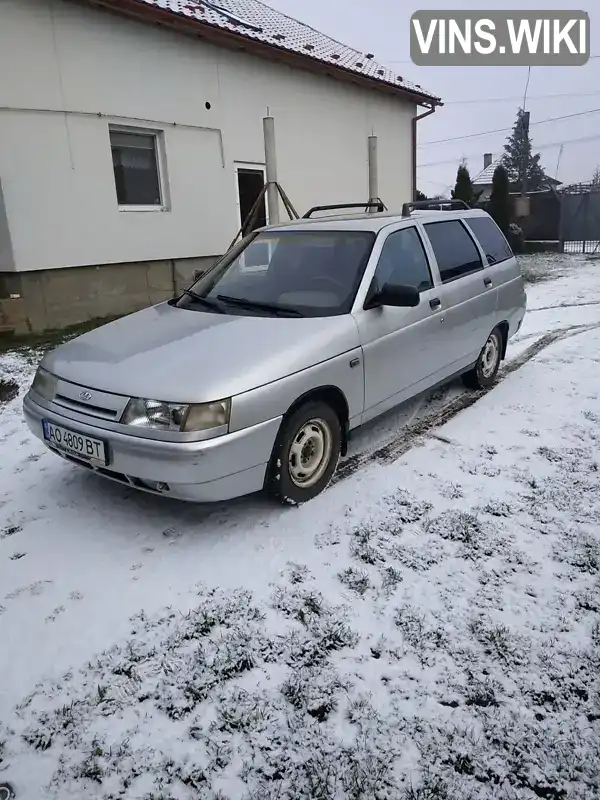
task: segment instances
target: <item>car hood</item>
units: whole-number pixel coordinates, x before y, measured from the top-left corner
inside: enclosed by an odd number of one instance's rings
[[[336,356],[360,345],[357,328],[352,315],[317,318],[291,318],[216,314],[178,308],[162,303],[110,323],[71,340],[45,355],[41,363],[44,368],[62,379],[92,388],[122,395],[177,402],[208,402],[235,395],[266,384]]]

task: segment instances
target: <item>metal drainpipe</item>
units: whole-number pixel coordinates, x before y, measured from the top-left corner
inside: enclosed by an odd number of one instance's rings
[[[417,196],[417,123],[421,120],[435,112],[437,106],[433,105],[425,112],[412,118],[412,200],[416,202]]]

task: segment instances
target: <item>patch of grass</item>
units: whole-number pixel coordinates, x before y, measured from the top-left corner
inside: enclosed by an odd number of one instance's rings
[[[427,521],[425,528],[427,533],[437,535],[446,540],[460,544],[461,555],[466,558],[473,559],[492,555],[498,550],[497,543],[493,543],[489,535],[478,516],[474,513],[453,510],[449,510]]]
[[[0,337],[0,354],[7,352],[19,352],[25,350],[35,349],[50,350],[71,339],[116,320],[120,318],[120,315],[101,318],[96,318],[60,329],[52,329],[39,333],[31,333]]]
[[[284,698],[296,709],[304,712],[320,722],[325,721],[338,705],[341,691],[347,688],[332,668],[310,667],[304,667],[298,670],[292,670],[281,686],[281,692]]]
[[[357,567],[350,566],[338,573],[338,578],[340,582],[359,595],[362,596],[367,592],[371,585],[366,571],[358,569]]]
[[[517,666],[522,666],[528,662],[531,646],[530,641],[523,636],[514,633],[505,625],[494,622],[482,615],[472,619],[469,625],[470,632],[483,647],[485,654],[501,661],[508,667],[513,668]]]
[[[323,665],[334,651],[338,651],[356,645],[359,639],[358,634],[352,630],[343,611],[339,609],[328,609],[326,613],[312,620],[304,630],[294,630],[284,637],[282,645],[282,657],[290,666],[301,667],[313,667]]]
[[[418,501],[406,490],[401,489],[396,492],[385,497],[384,499],[388,507],[388,514],[386,515],[389,521],[386,525],[386,530],[389,530],[389,524],[393,525],[397,529],[399,524],[411,524],[420,521],[428,514],[432,507],[431,503],[422,501]]]
[[[387,565],[381,572],[382,583],[381,586],[383,593],[388,596],[394,593],[398,586],[403,581],[404,577],[402,571],[391,565]]]
[[[494,707],[499,705],[498,695],[501,694],[502,687],[498,682],[486,675],[478,676],[469,673],[465,696],[467,706],[474,706],[480,708],[485,708]]]
[[[554,555],[557,560],[566,562],[571,566],[581,572],[595,575],[600,572],[600,540],[594,535],[584,531],[581,531],[576,534],[568,537],[564,537],[565,540],[562,545],[555,548]]]
[[[320,616],[324,608],[324,599],[320,592],[312,589],[302,589],[294,588],[290,590],[282,587],[277,587],[274,592],[271,601],[272,606],[287,617],[296,620],[307,626],[312,618]]]
[[[22,531],[22,527],[18,525],[9,525],[4,528],[0,531],[0,540],[7,538],[16,534]]]
[[[575,593],[575,601],[577,609],[584,612],[590,612],[596,614],[600,614],[600,580],[596,580],[594,584]]]
[[[426,771],[420,782],[417,786],[411,786],[405,791],[404,800],[454,800],[450,795],[446,782],[436,775],[432,775]]]
[[[306,565],[293,563],[288,563],[288,573],[289,581],[293,586],[304,582],[309,578],[310,574],[308,567]]]
[[[444,632],[440,627],[428,625],[425,616],[412,606],[404,605],[396,609],[394,617],[394,622],[402,634],[405,644],[415,651],[420,661],[423,665],[429,664],[436,650],[444,649],[447,644],[447,638]]]
[[[350,552],[352,557],[368,565],[375,565],[386,560],[385,556],[381,549],[378,539],[378,532],[367,526],[363,526],[355,529],[352,533],[352,538],[350,548]]]
[[[491,501],[481,508],[483,512],[496,517],[507,518],[513,514],[513,510],[509,503],[502,501]]]
[[[230,733],[241,733],[256,734],[265,730],[272,719],[274,709],[264,694],[250,692],[238,686],[233,687],[219,696],[216,713],[216,719],[213,724],[219,731]]]
[[[11,401],[17,397],[19,392],[19,385],[15,381],[11,380],[0,379],[0,404],[7,403]]]

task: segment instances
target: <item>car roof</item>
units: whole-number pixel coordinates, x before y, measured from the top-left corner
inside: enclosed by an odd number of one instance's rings
[[[427,222],[489,216],[483,209],[453,210],[420,210],[416,209],[408,216],[404,216],[396,211],[338,215],[331,215],[319,217],[294,219],[273,225],[264,226],[258,230],[271,232],[281,230],[342,230],[371,231],[376,233],[386,227],[400,223],[409,224],[414,221]]]

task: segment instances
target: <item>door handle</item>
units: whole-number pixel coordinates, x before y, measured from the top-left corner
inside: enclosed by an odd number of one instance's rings
[[[491,278],[487,277],[485,278],[484,279],[484,285],[488,288],[492,287],[493,283]]]
[[[433,310],[437,309],[441,307],[441,300],[438,298],[434,298],[429,301],[430,308]]]

